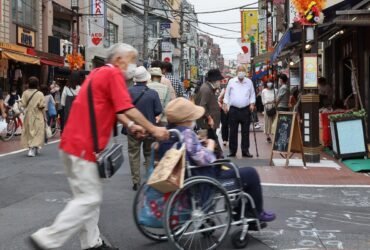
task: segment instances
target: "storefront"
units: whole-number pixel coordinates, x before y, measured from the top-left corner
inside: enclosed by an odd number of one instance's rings
[[[11,88],[11,86],[15,86],[20,94],[24,89],[25,79],[32,75],[39,77],[40,75],[40,58],[36,56],[27,54],[27,48],[18,45],[7,43],[0,42],[0,87],[7,93]]]

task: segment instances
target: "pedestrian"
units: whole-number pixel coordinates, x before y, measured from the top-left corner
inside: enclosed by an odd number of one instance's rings
[[[50,120],[56,116],[56,110],[55,106],[56,104],[54,99],[52,95],[49,90],[49,87],[46,85],[44,84],[40,86],[40,91],[43,93],[45,101],[45,114],[46,120],[48,125],[50,125]]]
[[[71,108],[74,101],[74,100],[78,94],[80,89],[80,81],[78,72],[72,72],[69,79],[68,83],[64,86],[61,98],[61,104],[63,108],[64,119],[63,120],[63,126],[64,128],[67,123],[68,119]]]
[[[28,88],[23,94],[21,100],[21,105],[25,110],[22,135],[21,138],[21,144],[25,147],[29,149],[28,154],[29,157],[35,157],[39,152],[39,151],[44,144],[45,138],[45,121],[44,114],[46,106],[44,96],[38,89],[39,83],[39,79],[36,77],[30,77],[28,80]]]
[[[30,237],[30,243],[37,249],[52,249],[60,247],[75,234],[79,232],[81,249],[98,250],[114,250],[118,248],[108,246],[102,241],[98,225],[100,205],[102,201],[102,182],[99,177],[94,150],[92,132],[90,128],[91,118],[89,114],[88,89],[91,83],[93,100],[97,124],[98,144],[102,150],[107,146],[116,120],[123,124],[132,133],[141,136],[146,131],[159,140],[169,138],[167,129],[154,126],[132,105],[130,96],[126,88],[125,79],[132,78],[132,74],[136,67],[136,62],[138,54],[137,50],[130,45],[119,43],[110,47],[107,58],[108,64],[92,71],[86,79],[72,107],[68,122],[62,135],[60,144],[61,154],[73,196],[64,209],[56,218],[51,226],[40,229]]]
[[[265,87],[262,91],[261,95],[262,101],[263,106],[264,104],[264,132],[266,136],[266,140],[269,144],[270,143],[272,142],[271,138],[272,132],[272,126],[276,113],[275,101],[276,99],[277,91],[273,86],[273,82],[269,81],[263,85],[265,85]],[[274,111],[275,109],[275,113],[274,115]]]
[[[299,95],[299,91],[297,86],[293,87],[293,88],[291,92],[293,93],[290,95],[289,102],[289,107],[291,111],[294,111],[295,107],[297,104]]]
[[[4,104],[6,108],[11,109],[14,105],[16,102],[16,101],[20,100],[20,97],[17,91],[17,90],[16,86],[12,85],[10,93],[9,92],[5,98],[4,103]]]
[[[136,69],[134,79],[135,85],[129,88],[130,95],[136,108],[144,115],[144,117],[152,123],[157,124],[156,117],[160,115],[163,111],[159,96],[157,92],[146,85],[151,78],[151,76],[147,70],[142,66],[141,66]],[[140,167],[141,147],[143,148],[143,153],[145,161],[144,165],[147,170],[150,163],[151,147],[154,141],[152,138],[146,138],[142,140],[136,138],[132,135],[128,133],[127,135],[128,143],[128,152],[133,186],[133,190],[137,191],[141,183]]]
[[[280,85],[277,96],[277,101],[276,99],[277,104],[276,104],[278,112],[279,111],[289,111],[289,99],[290,95],[288,87],[288,78],[285,74],[281,74],[279,77],[279,85]]]
[[[15,131],[15,135],[20,135],[23,125],[22,117],[21,116],[21,112],[19,108],[19,102],[21,98],[17,92],[17,89],[15,85],[12,85],[11,88],[11,92],[9,93],[8,94],[5,99],[4,102],[5,109],[9,110],[7,111],[12,111],[16,121],[16,124],[17,130]]]
[[[54,81],[53,82],[50,86],[50,92],[52,95],[55,101],[55,105],[57,113],[56,121],[59,119],[60,131],[60,133],[62,133],[64,126],[63,128],[64,122],[64,112],[63,107],[61,104],[61,96],[60,85],[58,82]],[[56,127],[56,122],[55,124]]]
[[[242,156],[250,158],[254,156],[250,154],[249,149],[250,143],[249,138],[249,134],[251,114],[254,111],[256,98],[255,97],[255,92],[252,81],[246,77],[246,71],[245,66],[241,65],[236,68],[237,76],[230,80],[225,92],[224,103],[228,105],[229,118],[230,130],[229,143],[229,147],[230,151],[228,157],[235,157],[237,152],[238,146],[238,135],[239,123],[241,126],[241,144]]]
[[[221,87],[222,89],[218,98],[218,102],[220,107],[221,119],[221,134],[224,146],[227,146],[229,138],[229,124],[228,117],[227,106],[224,102],[224,97],[226,90],[227,85],[224,85]],[[229,78],[228,81],[230,80]]]
[[[147,85],[149,88],[154,90],[158,93],[160,100],[162,108],[163,111],[171,100],[170,93],[170,89],[165,85],[160,83],[162,75],[162,72],[160,68],[150,68],[149,72],[151,76],[151,81]],[[157,123],[161,126],[166,126],[167,122],[165,114],[162,111],[162,113],[158,118]]]
[[[221,82],[224,78],[221,73],[219,69],[212,69],[207,72],[206,82],[201,86],[198,95],[200,96],[197,100],[196,104],[204,108],[205,112],[204,117],[198,120],[198,128],[203,129],[207,129],[208,133],[208,138],[213,139],[216,143],[216,154],[219,158],[223,158],[223,154],[218,138],[216,131],[220,125],[221,114],[218,102],[218,98],[216,95],[216,91],[220,88]]]
[[[171,81],[167,78],[165,76],[164,63],[158,60],[156,60],[151,63],[151,68],[160,68],[162,73],[162,77],[161,78],[160,83],[163,84],[169,88],[170,92],[170,100],[172,100],[176,98],[176,92],[173,86],[172,85]]]
[[[184,88],[182,84],[178,78],[173,75],[173,65],[169,62],[163,62],[162,71],[163,71],[166,78],[170,80],[174,89],[176,93],[176,97],[183,97],[185,93]]]

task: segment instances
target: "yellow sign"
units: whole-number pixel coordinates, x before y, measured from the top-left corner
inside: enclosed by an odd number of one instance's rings
[[[258,10],[242,10],[241,13],[241,37],[242,43],[246,42],[255,43],[257,42],[258,36]]]
[[[265,33],[260,33],[259,36],[259,41],[258,39],[259,46],[258,48],[259,54],[262,54],[266,52],[266,37]]]
[[[18,52],[25,54],[27,53],[27,48],[25,47],[20,46],[13,44],[8,43],[0,42],[0,48],[8,50],[10,50]]]
[[[19,26],[17,26],[17,44],[25,46],[34,48],[36,43],[35,38],[36,38],[35,33],[35,32]]]
[[[304,64],[304,68],[303,66],[304,71],[303,72],[304,88],[317,88],[318,86],[318,81],[317,83],[318,77],[318,62],[317,55],[315,54],[306,54],[305,53],[303,62]]]
[[[191,66],[190,77],[191,80],[197,80],[198,76],[198,67],[196,66]]]

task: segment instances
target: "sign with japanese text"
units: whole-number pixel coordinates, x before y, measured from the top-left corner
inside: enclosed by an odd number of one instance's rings
[[[25,28],[18,26],[17,27],[17,44],[28,47],[34,48],[35,46],[35,32]]]
[[[241,37],[242,43],[246,42],[255,43],[257,42],[258,34],[258,27],[259,23],[258,18],[258,11],[257,9],[255,10],[242,10],[241,13]]]
[[[94,16],[90,17],[88,21],[88,29],[89,33],[88,40],[88,47],[103,47],[104,42],[105,28],[106,6],[106,4],[104,0],[91,0],[91,12]]]
[[[190,65],[196,65],[196,51],[194,47],[191,47],[190,50],[190,61],[189,59]]]
[[[304,88],[317,88],[318,86],[318,61],[317,54],[305,54],[303,60],[303,66],[304,64],[303,71],[303,78]]]
[[[266,52],[266,33],[260,33],[259,36],[258,44],[259,42],[258,48],[259,54],[261,54],[265,52]]]
[[[292,27],[294,22],[295,22],[295,18],[297,17],[298,13],[294,5],[293,0],[289,0],[289,27]]]
[[[193,66],[193,64],[190,68],[190,79],[194,81],[198,79],[198,68],[197,66]]]

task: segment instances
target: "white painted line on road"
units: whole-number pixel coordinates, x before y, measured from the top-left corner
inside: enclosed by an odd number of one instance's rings
[[[0,158],[3,157],[11,155],[17,154],[28,151],[28,149],[20,149],[22,150],[13,151],[8,153],[2,154],[0,154]],[[49,142],[44,146],[47,146],[53,144],[59,143],[60,141],[60,139],[57,140]]]
[[[262,186],[281,187],[317,187],[330,188],[335,187],[348,188],[370,188],[370,185],[347,185],[339,184],[337,185],[333,184],[327,185],[317,184],[288,184],[270,183],[261,183]]]
[[[352,224],[356,225],[365,226],[370,226],[367,222],[367,224],[355,222],[341,220],[335,219],[324,217],[319,217],[322,219],[333,221],[339,222]]]

